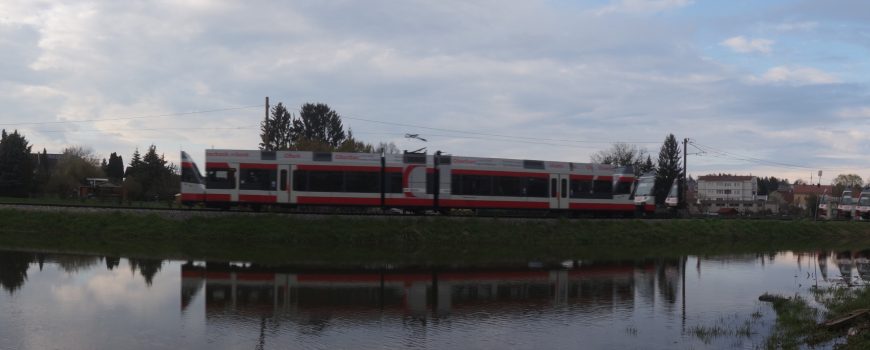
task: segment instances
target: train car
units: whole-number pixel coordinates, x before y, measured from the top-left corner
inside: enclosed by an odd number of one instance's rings
[[[420,154],[416,153],[392,154],[285,151],[232,150],[206,150],[205,161],[205,175],[201,175],[189,156],[182,151],[182,202],[188,205],[200,203],[210,207],[228,208],[238,206],[258,208],[263,205],[282,206],[312,205],[374,207],[445,211],[451,209],[531,209],[557,211],[574,211],[630,214],[634,209],[631,193],[635,179],[631,168],[618,168],[604,164],[597,164]]]
[[[656,208],[655,199],[655,180],[656,176],[655,172],[649,172],[641,175],[638,179],[634,191],[634,203],[636,212],[639,213],[649,215],[654,214]]]
[[[855,206],[855,214],[856,218],[861,220],[870,219],[870,188],[864,188],[861,193],[859,197]]]
[[[666,206],[670,209],[675,209],[678,205],[678,197],[679,185],[678,180],[675,180],[671,186],[665,201]]]
[[[843,218],[850,219],[854,217],[854,213],[855,207],[856,202],[852,195],[852,189],[845,189],[842,193],[840,201],[837,207],[837,218]]]

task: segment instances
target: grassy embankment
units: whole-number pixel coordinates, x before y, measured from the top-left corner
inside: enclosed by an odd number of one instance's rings
[[[246,260],[267,263],[333,263],[346,264],[383,262],[413,264],[513,263],[532,260],[559,261],[566,259],[628,259],[644,257],[674,257],[687,254],[724,254],[786,250],[851,249],[870,247],[870,224],[854,222],[773,221],[755,220],[530,220],[479,218],[422,217],[327,217],[311,218],[282,215],[236,215],[171,219],[153,214],[46,212],[10,210],[0,210],[0,247],[11,248],[70,251],[110,255],[209,260]]]

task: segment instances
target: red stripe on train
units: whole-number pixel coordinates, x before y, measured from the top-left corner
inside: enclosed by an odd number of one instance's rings
[[[207,198],[204,194],[186,193],[182,193],[181,196],[181,200],[184,201],[203,201]]]
[[[594,210],[617,211],[634,211],[634,204],[621,204],[599,203],[570,203],[569,206],[570,209],[587,210]]]
[[[230,168],[229,163],[223,162],[207,162],[206,164],[206,168]]]
[[[229,202],[231,199],[231,195],[229,194],[206,194],[205,196],[205,200],[208,201],[225,202]]]
[[[242,202],[266,203],[273,203],[277,202],[277,196],[273,195],[247,195],[239,194],[239,201]]]

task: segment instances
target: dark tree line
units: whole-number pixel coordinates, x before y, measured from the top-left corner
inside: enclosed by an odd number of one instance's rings
[[[107,178],[111,183],[122,186],[126,192],[127,199],[136,200],[170,197],[178,192],[179,186],[178,168],[156,152],[156,146],[151,145],[143,157],[137,149],[129,166],[125,169],[123,158],[114,152],[106,159],[99,160],[89,148],[78,146],[67,147],[59,154],[50,156],[45,149],[35,154],[31,154],[32,147],[26,138],[17,131],[10,133],[3,129],[0,133],[0,196],[26,197],[31,196],[48,196],[66,198],[78,196],[79,187],[86,185],[85,178]]]

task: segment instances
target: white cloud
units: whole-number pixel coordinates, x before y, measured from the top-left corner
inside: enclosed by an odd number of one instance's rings
[[[753,83],[768,84],[781,84],[799,86],[804,85],[827,84],[837,83],[841,80],[832,75],[821,70],[809,67],[805,67],[795,66],[791,67],[787,66],[778,66],[769,69],[762,76],[750,76],[749,81]]]
[[[725,46],[736,52],[743,53],[747,53],[758,52],[767,54],[772,51],[773,40],[765,39],[748,39],[742,36],[737,36],[725,40],[720,43],[720,45]]]
[[[596,11],[596,14],[601,15],[612,13],[629,13],[634,14],[655,13],[664,11],[675,8],[684,7],[695,2],[692,0],[618,0],[605,7],[601,8]]]

